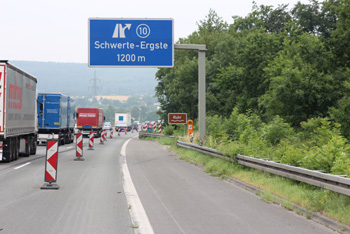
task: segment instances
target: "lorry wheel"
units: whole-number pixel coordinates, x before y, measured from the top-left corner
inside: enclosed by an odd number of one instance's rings
[[[14,160],[17,160],[19,157],[19,138],[15,137],[14,140]]]
[[[14,159],[14,148],[13,139],[11,138],[8,139],[9,155],[9,162],[13,161]]]
[[[31,137],[26,137],[25,140],[26,144],[25,142],[25,154],[24,152],[23,156],[28,157],[30,156],[30,149],[31,141]]]
[[[11,160],[11,153],[10,148],[11,150],[9,138],[8,137],[5,141],[4,139],[3,146],[4,144],[3,151],[3,161],[6,162],[10,162]]]
[[[13,161],[12,150],[13,146],[12,148],[12,138],[7,138],[4,143],[5,145],[5,147],[3,149],[4,153],[3,151],[3,157],[5,162],[9,162]]]
[[[29,143],[30,149],[30,155],[35,155],[36,153],[36,148],[37,142],[35,138],[36,137],[30,137],[29,139],[30,145]]]

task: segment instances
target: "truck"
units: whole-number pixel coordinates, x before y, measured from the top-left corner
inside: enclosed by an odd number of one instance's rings
[[[77,108],[77,128],[83,135],[84,136],[89,136],[91,130],[93,132],[95,137],[100,137],[101,135],[101,131],[103,128],[105,119],[103,109],[99,108]]]
[[[131,120],[131,113],[115,113],[115,126],[116,130],[119,129],[124,130],[126,127],[128,132],[129,131],[132,129]]]
[[[48,139],[57,139],[60,146],[61,145],[73,143],[74,139],[75,112],[75,101],[71,97],[58,93],[38,93],[38,105],[37,109],[39,110],[38,115],[38,144],[46,144]]]
[[[36,89],[37,79],[33,76],[18,68],[13,65],[6,60],[0,60],[0,161],[9,162],[18,159],[19,156],[27,156],[36,154],[37,126],[37,121],[36,117],[37,113],[37,104]]]

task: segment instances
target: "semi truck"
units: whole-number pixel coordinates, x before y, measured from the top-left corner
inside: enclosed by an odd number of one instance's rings
[[[104,123],[104,118],[105,120],[103,109],[99,108],[77,108],[77,128],[83,135],[84,136],[89,136],[91,130],[93,132],[95,137],[100,137],[101,135],[101,130],[103,129]]]
[[[124,130],[126,127],[128,132],[129,131],[132,129],[131,120],[131,113],[115,113],[115,128],[118,129]]]
[[[37,106],[36,89],[37,79],[33,76],[9,63],[8,60],[0,60],[0,161],[10,162],[18,159],[19,155],[27,156],[36,154],[37,126],[37,121],[36,117],[37,113]]]
[[[39,110],[38,115],[38,144],[46,144],[48,139],[57,139],[60,145],[68,144],[73,143],[74,139],[75,112],[75,101],[71,97],[63,95],[59,93],[38,93],[38,105],[37,109]]]

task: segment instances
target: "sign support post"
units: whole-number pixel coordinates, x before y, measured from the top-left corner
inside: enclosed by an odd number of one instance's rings
[[[206,133],[206,73],[205,69],[206,45],[190,44],[175,44],[174,47],[175,49],[188,50],[198,50],[198,105],[198,109],[199,131],[199,138],[203,141],[205,137]]]

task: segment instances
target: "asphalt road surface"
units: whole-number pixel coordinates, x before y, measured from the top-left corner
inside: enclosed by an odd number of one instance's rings
[[[171,234],[219,234],[288,234],[335,233],[324,226],[314,222],[278,206],[269,204],[261,200],[258,196],[232,184],[211,176],[195,166],[181,160],[172,152],[168,151],[157,143],[138,139],[133,139],[128,145],[126,152],[127,162],[131,176],[154,232],[158,234],[166,233]]]
[[[39,189],[44,183],[45,159],[46,147],[38,146],[37,155],[23,158],[11,163],[0,163],[0,234],[27,233],[31,234],[52,233],[116,233],[126,234],[130,233],[157,234],[188,233],[205,234],[228,233],[247,234],[258,233],[265,234],[314,233],[321,234],[334,232],[323,226],[278,206],[265,203],[257,196],[231,184],[211,176],[195,166],[180,160],[176,154],[168,151],[162,146],[155,142],[139,140],[136,133],[124,135],[107,140],[102,146],[96,138],[93,150],[87,150],[87,139],[84,139],[84,161],[75,161],[75,144],[60,146],[58,155],[57,184],[61,187],[57,190],[45,190]]]
[[[121,138],[108,139],[105,145],[101,145],[95,140],[94,150],[86,150],[86,142],[83,154],[85,161],[75,161],[75,144],[64,145],[59,147],[57,173],[57,183],[60,187],[59,190],[43,190],[39,188],[44,184],[45,160],[46,146],[39,146],[37,155],[6,164],[0,164],[0,234],[19,234],[28,233],[32,234],[65,233],[80,234],[95,233],[115,233],[126,234],[134,232],[132,226],[128,208],[122,186],[119,164],[120,147],[127,137]],[[32,160],[27,166],[18,167],[25,164]]]

